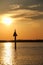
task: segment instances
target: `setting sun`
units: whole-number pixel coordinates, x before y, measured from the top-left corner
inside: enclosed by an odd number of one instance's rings
[[[10,25],[12,23],[12,19],[9,17],[5,17],[5,15],[2,19],[2,22],[7,25]]]

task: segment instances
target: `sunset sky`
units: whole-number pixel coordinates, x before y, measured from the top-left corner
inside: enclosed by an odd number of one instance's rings
[[[14,39],[13,35],[15,28],[17,32],[17,35],[18,33],[17,39],[43,39],[43,0],[0,0],[0,40],[13,40]],[[10,23],[7,23],[8,22]]]

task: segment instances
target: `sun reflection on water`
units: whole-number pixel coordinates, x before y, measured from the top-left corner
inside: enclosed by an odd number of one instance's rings
[[[11,48],[12,44],[8,42],[9,43],[4,43],[4,51],[3,60],[4,64],[7,64],[12,65],[12,46]]]

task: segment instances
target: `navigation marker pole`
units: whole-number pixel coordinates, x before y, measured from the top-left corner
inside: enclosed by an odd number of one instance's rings
[[[16,49],[16,38],[17,34],[15,29],[13,36],[15,37],[15,51]]]

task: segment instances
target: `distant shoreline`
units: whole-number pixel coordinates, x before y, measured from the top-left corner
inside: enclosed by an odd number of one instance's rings
[[[43,42],[43,40],[16,40],[16,42]],[[15,40],[0,40],[0,42],[15,42]]]

